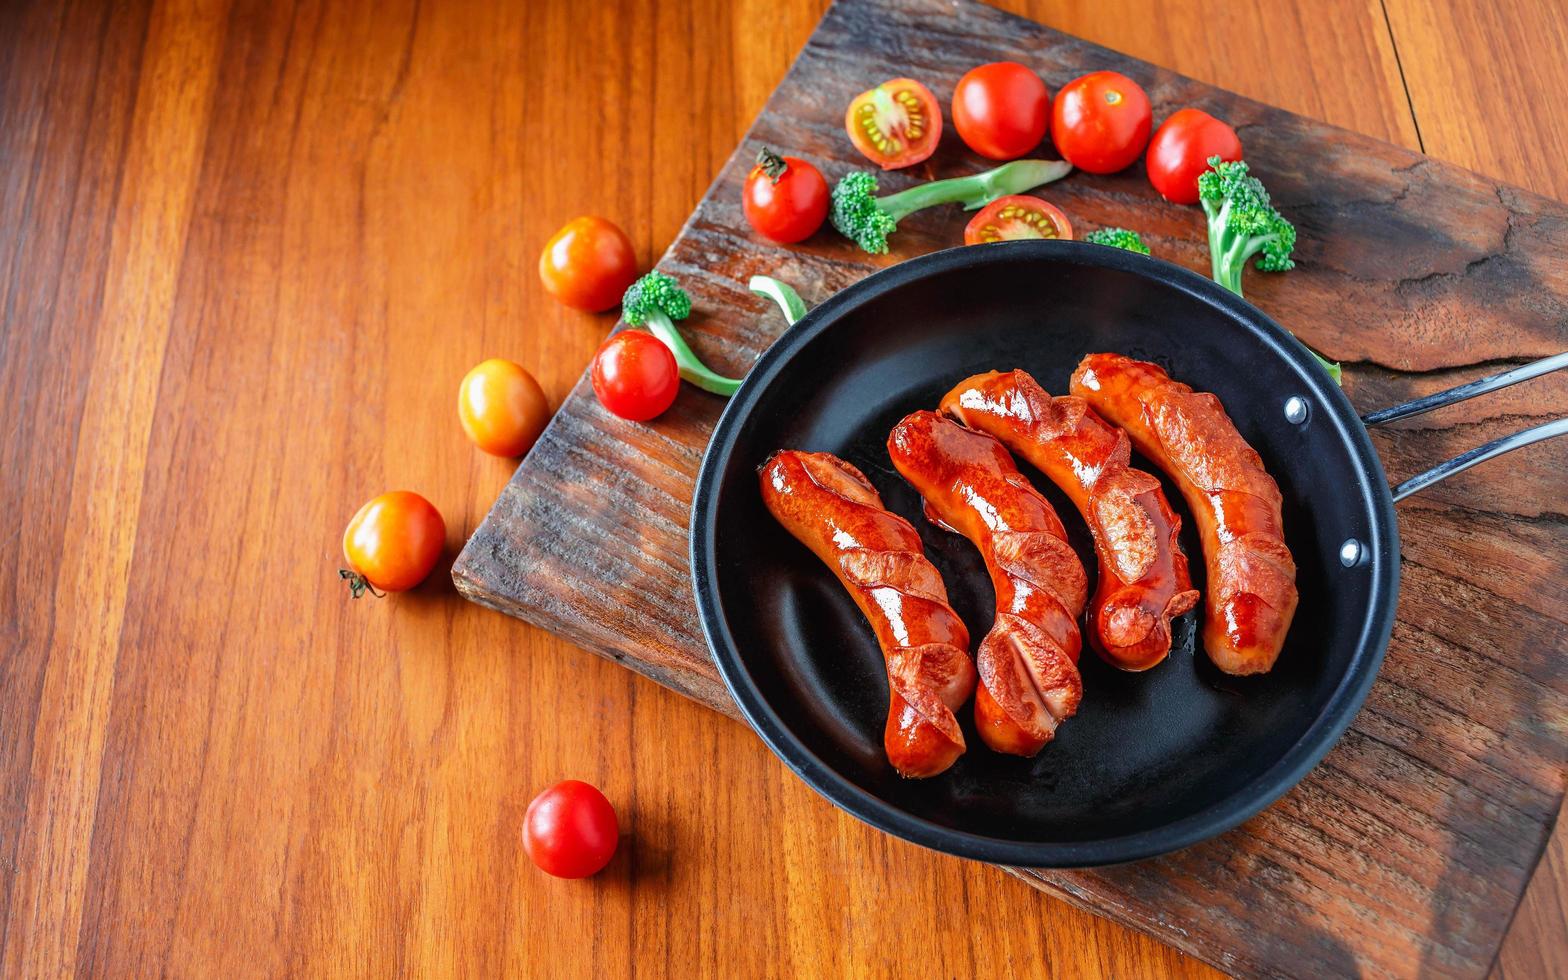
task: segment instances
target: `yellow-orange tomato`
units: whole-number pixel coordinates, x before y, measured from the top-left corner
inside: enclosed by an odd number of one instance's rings
[[[407,590],[417,585],[429,575],[441,555],[445,539],[445,524],[440,514],[428,500],[413,491],[395,491],[380,495],[363,505],[350,521],[344,535],[343,550],[352,574],[347,576],[356,599],[366,584],[390,592]]]
[[[493,455],[513,457],[525,454],[533,445],[551,417],[548,401],[537,381],[522,367],[508,360],[493,358],[476,365],[465,377],[460,387],[458,403],[459,417],[465,433],[478,448]]]
[[[601,217],[583,216],[568,222],[547,243],[540,257],[539,270],[542,283],[550,294],[567,306],[588,312],[602,312],[617,305],[625,292],[637,278],[636,257],[630,240],[618,226]]]

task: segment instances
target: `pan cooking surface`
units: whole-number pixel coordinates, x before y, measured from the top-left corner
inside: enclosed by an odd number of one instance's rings
[[[775,752],[827,797],[885,830],[952,853],[1019,864],[1077,866],[1135,859],[1189,844],[1234,826],[1288,790],[1327,750],[1362,703],[1388,640],[1397,581],[1397,539],[1382,471],[1353,410],[1302,349],[1254,310],[1194,273],[1110,248],[1063,242],[1021,242],[953,250],[901,264],[837,295],[796,326],[763,358],[722,419],[703,468],[694,512],[693,568],[702,619],[721,670],[742,708]],[[1034,760],[994,754],[975,737],[970,704],[960,711],[970,749],[949,772],[928,780],[902,780],[881,751],[888,696],[881,654],[871,630],[826,566],[773,521],[759,498],[755,468],[776,448],[835,452],[864,471],[891,510],[914,522],[976,644],[992,624],[994,596],[979,553],[970,542],[924,521],[917,496],[892,469],[884,446],[889,429],[909,411],[932,407],[953,384],[974,372],[1022,367],[1054,394],[1066,394],[1070,372],[1084,354],[1103,349],[1154,361],[1194,388],[1215,392],[1281,486],[1288,543],[1298,564],[1299,610],[1277,667],[1259,678],[1231,678],[1210,666],[1197,632],[1203,607],[1176,622],[1176,643],[1168,660],[1146,673],[1128,674],[1107,666],[1084,644],[1084,704]],[[1020,466],[1057,509],[1091,577],[1097,566],[1085,524],[1062,492],[1021,460]],[[1172,483],[1135,454],[1134,465],[1159,475],[1183,523],[1182,537],[1197,588],[1204,589],[1204,564],[1191,516]],[[1339,548],[1351,536],[1370,546],[1370,562],[1342,568]],[[1311,415],[1304,426],[1286,420],[1283,403],[1294,394],[1307,400]]]

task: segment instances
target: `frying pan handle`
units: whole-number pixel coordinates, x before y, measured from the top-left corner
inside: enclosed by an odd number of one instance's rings
[[[1396,502],[1433,484],[1491,458],[1539,441],[1568,433],[1568,417],[1549,422],[1491,441],[1402,482],[1392,488],[1392,498]]]
[[[1418,415],[1550,373],[1568,366],[1568,350],[1513,369],[1362,416],[1363,423],[1369,428],[1389,422]]]
[[[1363,423],[1368,427],[1418,415],[1486,393],[1568,367],[1568,352],[1563,352],[1516,368],[1362,416]],[[1542,424],[1489,442],[1400,483],[1391,489],[1395,502],[1444,479],[1494,457],[1536,442],[1568,433],[1568,417]]]

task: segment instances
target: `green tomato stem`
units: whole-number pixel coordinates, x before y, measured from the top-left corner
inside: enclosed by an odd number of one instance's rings
[[[682,379],[704,390],[727,397],[734,394],[740,385],[740,379],[727,378],[712,371],[693,352],[667,315],[656,309],[647,315],[645,325],[647,329],[670,349],[675,358]]]
[[[1071,165],[1062,161],[1018,160],[979,174],[929,182],[877,199],[878,206],[897,221],[922,208],[949,203],[961,203],[966,210],[975,210],[1001,197],[1022,192],[1059,179],[1071,172]]]
[[[768,276],[756,275],[749,280],[748,286],[751,291],[760,296],[771,299],[779,306],[788,324],[792,325],[807,313],[807,306],[795,290],[785,282]]]

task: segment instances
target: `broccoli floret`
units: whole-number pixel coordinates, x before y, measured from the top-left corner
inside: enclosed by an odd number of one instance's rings
[[[1083,241],[1118,248],[1145,255],[1150,255],[1151,251],[1136,232],[1122,228],[1104,228],[1085,234]]]
[[[946,203],[960,203],[968,210],[977,209],[1003,196],[1021,193],[1035,187],[1061,178],[1072,170],[1069,164],[1059,161],[1018,160],[979,174],[924,183],[885,197],[876,197],[879,180],[870,172],[854,171],[842,178],[831,194],[830,221],[836,229],[870,254],[885,254],[888,250],[887,240],[903,217],[920,209]]]
[[[888,251],[887,236],[896,230],[898,219],[884,210],[876,196],[879,180],[870,172],[856,171],[848,174],[836,185],[831,195],[830,221],[837,230],[868,253],[883,254]]]
[[[1259,254],[1257,265],[1261,271],[1286,271],[1294,267],[1291,257],[1296,238],[1296,230],[1272,205],[1267,191],[1259,180],[1251,175],[1245,161],[1225,162],[1216,156],[1209,159],[1210,169],[1198,177],[1200,200],[1207,217],[1213,279],[1242,296],[1242,274],[1248,260]]]
[[[643,326],[651,315],[658,313],[673,321],[682,320],[689,316],[692,309],[691,299],[674,278],[654,270],[638,280],[624,293],[622,304],[623,319],[631,326]]]
[[[1296,229],[1272,205],[1268,192],[1260,181],[1251,175],[1245,161],[1226,162],[1215,156],[1208,159],[1209,168],[1198,179],[1200,202],[1207,217],[1212,273],[1214,280],[1241,297],[1243,273],[1248,261],[1256,254],[1258,270],[1281,273],[1295,267],[1291,257],[1296,241]],[[1313,353],[1338,385],[1341,379],[1340,365]]]
[[[674,325],[674,321],[686,319],[693,309],[690,297],[671,276],[654,271],[647,274],[632,284],[623,296],[622,315],[627,325],[635,327],[644,326],[670,349],[676,360],[681,378],[712,393],[729,396],[738,389],[741,380],[720,376],[707,367],[690,348]]]

